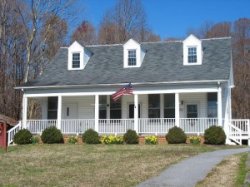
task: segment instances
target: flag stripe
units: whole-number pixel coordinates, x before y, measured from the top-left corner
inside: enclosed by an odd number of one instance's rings
[[[133,89],[131,85],[132,84],[129,84],[125,86],[117,91],[112,95],[112,99],[115,101],[117,100],[124,95],[132,95],[133,93]]]

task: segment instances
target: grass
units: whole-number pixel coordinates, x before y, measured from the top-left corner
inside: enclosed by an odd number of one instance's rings
[[[236,185],[239,186],[243,186],[246,175],[248,171],[247,172],[246,163],[248,155],[246,152],[245,154],[244,154],[241,156],[238,170],[236,180]]]
[[[241,154],[235,155],[228,157],[219,164],[209,173],[205,179],[199,182],[196,186],[197,187],[202,187],[206,186],[213,187],[219,187],[223,186],[232,187],[238,187],[243,186],[243,185],[247,171],[246,169],[246,165],[247,153],[243,153]]]
[[[199,153],[229,147],[225,146],[212,146],[200,145],[196,146],[188,145],[106,145],[71,145],[67,144],[57,145],[46,145],[38,144],[36,145],[14,146],[9,148],[8,152],[0,151],[0,186],[133,186],[157,174],[171,164],[175,163],[182,159],[192,156]]]

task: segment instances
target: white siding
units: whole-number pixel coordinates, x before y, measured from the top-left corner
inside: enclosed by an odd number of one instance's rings
[[[80,119],[94,119],[94,110],[95,112],[94,105],[94,96],[85,96],[83,97],[63,97],[63,103],[62,105],[64,109],[67,104],[76,104],[78,113],[77,118]],[[65,118],[65,112],[63,112],[63,118]]]
[[[183,100],[183,105],[180,105],[180,118],[186,118],[186,110],[187,104],[197,104],[198,106],[198,117],[207,117],[207,93],[181,93],[180,96],[180,104],[181,104]]]

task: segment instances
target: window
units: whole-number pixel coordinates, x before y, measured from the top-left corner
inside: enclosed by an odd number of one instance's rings
[[[216,118],[217,116],[217,94],[215,93],[208,93],[207,96],[207,101],[208,109],[207,107],[208,113],[208,117],[211,118]]]
[[[107,96],[100,96],[99,99],[99,119],[106,119],[107,117]]]
[[[173,94],[165,94],[164,97],[164,118],[175,118],[175,95]]]
[[[72,68],[80,68],[80,53],[73,53],[72,56]]]
[[[188,105],[187,106],[187,118],[197,118],[198,116],[198,108],[197,104],[190,104]]]
[[[48,100],[48,119],[57,119],[57,110],[58,98],[56,97],[49,97]]]
[[[188,63],[197,63],[197,48],[195,47],[189,47],[188,50]]]
[[[128,66],[136,66],[136,50],[128,50]]]
[[[160,95],[158,94],[150,94],[152,95],[148,95],[148,117],[151,118],[160,118]]]
[[[121,119],[121,99],[120,99],[115,102],[111,99],[113,98],[110,98],[110,119]]]

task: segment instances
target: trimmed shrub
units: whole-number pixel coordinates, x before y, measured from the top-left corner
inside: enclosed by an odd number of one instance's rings
[[[207,129],[206,129],[204,134],[205,144],[220,145],[225,144],[226,136],[224,130],[223,131],[222,127],[216,126],[212,126]]]
[[[32,136],[32,139],[31,137],[32,144],[38,144],[40,140],[39,136]]]
[[[78,137],[76,136],[70,136],[68,139],[68,143],[71,144],[76,144],[78,141]]]
[[[169,130],[169,131],[166,136],[166,139],[169,144],[173,144],[186,143],[187,136],[186,135],[182,129],[178,127],[174,126],[176,127],[174,127],[170,129]]]
[[[121,136],[116,136],[112,135],[106,136],[105,135],[101,137],[101,143],[106,144],[123,144],[123,137]]]
[[[49,144],[60,143],[64,143],[63,136],[60,130],[53,126],[46,128],[42,133],[41,138],[44,144],[45,143]]]
[[[149,136],[145,137],[145,144],[153,144],[154,145],[158,143],[158,140],[156,136]]]
[[[91,144],[99,144],[100,142],[98,134],[95,130],[91,129],[87,129],[89,130],[86,130],[82,136],[82,139],[84,143]]]
[[[21,129],[21,130],[17,132],[14,136],[14,143],[21,145],[22,144],[31,144],[32,142],[32,135],[30,131],[26,129]]]
[[[188,139],[191,144],[195,144],[196,145],[201,143],[201,137],[199,136],[189,136]]]
[[[139,137],[136,132],[136,131],[129,129],[124,135],[124,142],[128,144],[138,144],[139,142]]]

